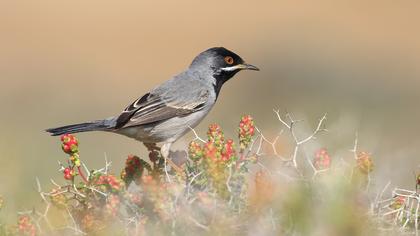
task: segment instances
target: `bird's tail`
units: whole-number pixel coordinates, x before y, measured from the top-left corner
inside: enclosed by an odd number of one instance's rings
[[[109,129],[112,128],[107,120],[98,120],[96,121],[89,122],[83,123],[70,125],[54,128],[46,129],[45,131],[49,133],[53,136],[58,136],[58,135],[75,133],[93,131],[104,131]]]

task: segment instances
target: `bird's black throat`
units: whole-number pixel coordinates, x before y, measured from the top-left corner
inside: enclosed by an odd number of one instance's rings
[[[239,70],[234,70],[236,71],[228,71],[230,72],[223,71],[219,71],[213,74],[213,76],[216,80],[216,82],[213,86],[216,94],[216,98],[217,98],[222,87],[224,83],[233,77]]]

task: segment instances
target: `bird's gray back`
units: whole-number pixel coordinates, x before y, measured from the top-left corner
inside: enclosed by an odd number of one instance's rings
[[[209,100],[205,102],[214,102],[216,98],[213,83],[214,79],[211,74],[210,74],[188,70],[183,72],[153,89],[150,93],[151,94],[160,96],[165,102],[174,102],[182,104],[193,103],[199,99],[204,95],[202,94],[208,93],[207,100]]]

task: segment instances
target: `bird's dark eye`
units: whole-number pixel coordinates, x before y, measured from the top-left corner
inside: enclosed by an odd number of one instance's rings
[[[230,56],[226,56],[224,59],[226,63],[230,65],[234,63],[234,59]]]

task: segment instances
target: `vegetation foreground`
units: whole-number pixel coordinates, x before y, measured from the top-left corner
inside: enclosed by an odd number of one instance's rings
[[[389,189],[389,183],[376,193],[371,188],[374,181],[371,177],[374,165],[371,154],[358,148],[357,137],[348,158],[335,158],[330,155],[327,148],[320,148],[311,156],[304,155],[302,147],[324,131],[325,115],[320,119],[313,132],[305,137],[298,137],[296,130],[297,121],[288,114],[284,116],[274,111],[284,131],[280,135],[287,136],[292,144],[292,152],[287,158],[277,152],[279,135],[270,141],[255,125],[250,115],[242,117],[239,124],[237,141],[226,137],[219,126],[215,124],[209,126],[206,139],[202,139],[192,130],[197,137],[189,144],[188,153],[179,151],[171,153],[171,160],[165,161],[161,156],[157,146],[148,145],[148,158],[129,155],[119,176],[112,173],[108,160],[103,168],[91,170],[83,164],[78,141],[74,135],[61,136],[62,150],[68,155],[66,161],[60,165],[64,181],[52,181],[50,190],[45,191],[37,179],[38,190],[44,204],[42,208],[18,213],[17,223],[13,225],[0,224],[0,235],[179,235],[379,235],[420,235],[420,173],[413,182],[413,189]],[[7,201],[0,197],[0,209]]]

